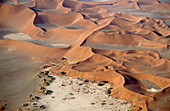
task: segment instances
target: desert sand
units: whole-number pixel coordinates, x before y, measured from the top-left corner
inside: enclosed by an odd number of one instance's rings
[[[85,111],[91,110],[94,111],[106,111],[129,110],[131,106],[131,104],[130,103],[124,100],[114,98],[108,94],[110,93],[108,92],[112,87],[107,81],[103,81],[106,82],[107,83],[100,82],[102,85],[96,83],[92,83],[91,81],[86,80],[82,78],[72,77],[59,76],[47,75],[53,78],[51,83],[50,81],[50,86],[46,86],[44,82],[44,79],[42,79],[42,83],[40,88],[39,88],[31,95],[30,99],[18,108],[18,111],[23,111],[27,110],[34,111],[38,110],[47,111],[71,111],[69,110],[76,111],[80,111],[78,110]],[[50,74],[50,69],[53,67],[49,67],[39,73],[46,71],[44,73],[49,72]],[[47,76],[46,81],[50,80]],[[46,93],[51,90],[51,93]],[[38,98],[38,99],[35,98],[39,97]]]
[[[93,86],[100,81],[107,81],[112,87],[110,96],[119,99],[128,101],[132,106],[133,110],[151,111],[169,111],[170,107],[170,21],[170,2],[167,0],[0,0],[0,48],[0,67],[0,83],[1,88],[7,89],[0,93],[0,100],[1,110],[16,111],[16,104],[12,103],[13,100],[8,98],[12,95],[16,95],[16,100],[22,99],[16,103],[19,106],[28,99],[26,95],[30,93],[34,94],[36,89],[40,83],[36,76],[37,71],[44,68],[37,69],[43,64],[52,63],[57,65],[51,69],[50,74],[57,77],[56,79],[48,88],[55,90],[54,96],[57,96],[56,86],[61,79],[68,80],[60,77],[62,72],[64,72],[64,76],[71,77],[81,78],[96,82],[92,85],[91,83],[88,84]],[[9,94],[10,90],[18,87],[18,83],[23,84],[20,92],[16,94],[15,92]],[[41,101],[39,99],[40,104],[45,103],[50,99],[51,95],[49,96],[43,96]],[[104,107],[96,105],[89,105],[95,110],[97,106],[102,111]],[[77,102],[84,98],[75,99],[74,105],[79,103]],[[96,96],[95,92],[93,95],[87,97],[95,98]],[[10,76],[9,80],[7,81],[4,80]],[[101,95],[106,96],[101,91]],[[87,108],[83,104],[82,108]],[[72,89],[67,87],[68,91]],[[14,81],[13,85],[10,80]],[[35,81],[35,85],[31,84]],[[53,104],[53,100],[49,102]],[[62,105],[66,105],[65,101]],[[76,95],[77,98],[81,95]],[[27,89],[29,92],[25,93]],[[10,64],[12,67],[10,70]],[[58,98],[56,101],[60,101]],[[61,108],[60,106],[55,108]],[[125,109],[119,109],[123,111]]]

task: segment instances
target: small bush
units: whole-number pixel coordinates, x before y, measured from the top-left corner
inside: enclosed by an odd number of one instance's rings
[[[79,83],[79,85],[84,85],[81,83]]]
[[[69,95],[75,95],[73,93],[69,93]]]
[[[107,90],[106,93],[110,95],[111,94],[111,90]]]
[[[41,105],[40,107],[41,109],[45,109],[47,107],[45,105]]]
[[[139,110],[142,110],[142,107],[139,107]]]
[[[63,84],[62,84],[61,86],[67,86]]]
[[[51,78],[53,76],[47,75],[48,78]]]
[[[30,98],[33,96],[30,94],[29,97]]]
[[[75,99],[75,97],[71,97],[70,99]]]
[[[100,83],[96,84],[99,86],[103,86],[105,84]]]
[[[47,80],[47,82],[52,82],[52,80]]]
[[[48,95],[52,94],[54,92],[50,90],[47,90],[43,92],[43,94]]]
[[[59,72],[63,75],[65,75],[67,73],[65,72]]]
[[[50,85],[47,81],[45,85],[45,86],[49,86]]]
[[[67,60],[67,58],[63,57],[62,56],[61,60]]]
[[[84,80],[84,82],[89,82],[89,80]]]
[[[37,105],[37,103],[33,103],[33,105]]]
[[[47,65],[42,67],[45,68],[43,69],[50,67]]]
[[[40,72],[38,73],[40,74],[44,74],[44,72],[42,71]]]
[[[5,108],[5,107],[1,107],[1,111],[6,109]]]
[[[96,103],[91,103],[89,104],[94,105]]]
[[[46,74],[42,74],[42,76],[46,76]]]
[[[42,99],[40,97],[36,96],[34,97],[37,99]]]
[[[41,78],[40,74],[39,76],[38,74],[37,77]]]
[[[108,81],[101,81],[104,83],[108,83]]]
[[[49,73],[49,71],[45,71],[45,74],[48,75]]]
[[[42,87],[39,89],[44,90],[45,90],[45,87]]]
[[[47,90],[47,94],[49,94],[49,95],[53,93],[53,91],[49,90]]]
[[[113,103],[108,104],[111,105],[113,105]]]
[[[107,103],[101,103],[101,105],[105,105]]]
[[[46,83],[46,79],[43,79],[43,83],[45,84]]]
[[[22,107],[27,107],[29,105],[26,103],[22,105],[24,106]]]

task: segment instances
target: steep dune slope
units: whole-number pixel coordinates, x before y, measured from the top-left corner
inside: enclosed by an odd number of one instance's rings
[[[58,67],[52,69],[53,74],[59,75],[62,71],[66,72],[66,75],[76,77],[82,77],[96,82],[104,80],[109,82],[112,86],[111,92],[111,96],[126,100],[132,102],[133,105],[132,110],[144,110],[142,111],[153,110],[168,111],[170,107],[170,59],[170,38],[169,40],[170,30],[168,23],[170,19],[169,8],[170,10],[169,3],[163,2],[156,0],[98,0],[91,2],[88,0],[23,0],[8,0],[6,1],[2,0],[0,3],[0,46],[5,47],[18,52],[23,56],[28,57],[30,61],[37,61],[46,62],[57,61],[62,63],[60,59],[64,57],[67,63],[64,63]]]

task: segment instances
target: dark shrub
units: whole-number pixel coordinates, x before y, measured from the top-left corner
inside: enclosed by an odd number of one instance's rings
[[[111,94],[111,90],[107,90],[106,92],[107,94]]]
[[[67,60],[67,58],[63,57],[62,56],[61,60]]]
[[[45,109],[47,107],[45,105],[41,105],[40,107],[41,109]]]
[[[89,80],[84,80],[84,82],[89,82]]]
[[[104,83],[108,83],[108,81],[101,81]]]
[[[42,99],[40,97],[36,96],[34,97],[37,99]]]
[[[103,86],[105,84],[100,83],[96,84],[99,86]]]
[[[59,72],[63,75],[65,75],[67,73],[65,72]]]

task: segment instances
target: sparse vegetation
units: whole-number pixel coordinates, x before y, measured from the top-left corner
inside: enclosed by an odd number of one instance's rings
[[[50,90],[47,90],[43,92],[43,94],[48,95],[52,94],[54,92]]]
[[[46,83],[46,79],[43,79],[43,83],[45,84]]]
[[[39,88],[42,90],[43,90],[47,89],[44,87]]]
[[[142,110],[142,107],[139,107],[139,110]]]
[[[40,107],[41,109],[45,109],[47,107],[45,105],[41,105]]]
[[[46,77],[50,78],[53,77],[49,75]]]
[[[79,85],[84,85],[81,83],[79,83]]]
[[[84,82],[89,82],[89,80],[84,80]]]
[[[104,83],[108,83],[108,81],[101,81]]]
[[[51,80],[47,80],[48,83],[49,81],[49,83],[53,81]]]
[[[63,57],[62,56],[61,60],[67,60],[67,58]]]
[[[61,86],[67,86],[63,84],[62,84]]]
[[[40,74],[39,76],[38,74],[37,77],[41,78]]]
[[[65,72],[59,72],[63,75],[65,75],[67,73]]]
[[[33,103],[33,105],[37,105],[37,103]]]
[[[113,103],[108,104],[111,105],[113,105]]]
[[[45,86],[49,86],[50,85],[47,81],[45,85]]]
[[[107,103],[101,103],[101,105],[105,105]]]
[[[1,111],[6,109],[5,108],[5,107],[1,107]]]
[[[70,99],[75,99],[75,97],[71,97]]]
[[[44,68],[44,69],[49,67],[50,66],[46,65],[42,67]]]
[[[89,104],[94,105],[96,103],[91,103]]]
[[[42,81],[42,87],[39,88],[39,92],[37,93],[41,93],[45,95],[49,95],[53,93],[53,91],[49,90],[47,90],[45,86],[49,86],[54,79],[57,79],[53,76],[47,74],[49,74],[49,71],[41,71],[38,75],[43,79],[41,79]],[[76,81],[76,84],[78,85],[84,85],[82,86],[81,86],[82,89],[77,90],[81,87],[80,86],[78,86],[78,88],[75,88],[76,93],[77,92],[80,92],[86,94],[92,94],[96,92],[96,91],[93,85],[92,84],[93,88],[91,89],[90,89],[91,84],[91,80],[90,80],[83,78],[77,78],[81,81]],[[47,107],[43,105],[40,106],[40,105],[36,103],[38,99],[42,99],[40,97],[33,95],[29,95],[29,96],[31,99],[30,103],[31,102],[33,103],[29,104],[33,106],[26,107],[26,104],[24,107],[26,108],[22,109],[25,110],[27,107],[27,109],[31,107],[36,107],[40,109],[44,109]],[[90,103],[91,105],[100,104],[103,108],[104,106],[102,105],[114,105],[114,104],[109,102],[109,100],[106,101],[106,98],[101,98],[103,99],[98,100],[98,102]],[[76,97],[73,95],[76,95],[77,93],[74,94],[74,91],[70,91],[70,92],[65,93],[69,95],[66,95],[66,97],[62,98],[62,100],[75,101]],[[59,81],[61,82],[60,85],[62,86],[66,86],[66,85],[70,87],[69,85],[74,85],[75,79],[74,77],[74,80],[67,79],[66,81],[64,80]],[[111,93],[111,88],[107,87],[107,84],[106,87],[100,87],[99,90],[101,90],[105,91],[105,93],[110,95]],[[97,86],[102,86],[109,82],[107,81],[102,80],[97,83]],[[60,72],[61,75],[65,75],[67,73],[63,71],[64,72]],[[104,89],[102,88],[109,88],[108,90]],[[50,98],[54,98],[54,96],[50,96]],[[89,86],[87,83],[90,81]],[[101,97],[95,97],[99,99]],[[98,81],[94,81],[95,83]],[[73,89],[74,89],[73,87],[71,86]]]
[[[42,99],[40,97],[36,96],[35,95],[35,99]]]
[[[27,107],[29,105],[26,103],[22,105],[24,106],[22,107]]]
[[[45,75],[48,75],[49,73],[49,71],[45,71]]]
[[[52,64],[52,66],[57,66],[54,64]]]
[[[96,84],[99,86],[103,86],[105,84],[100,83]]]
[[[101,101],[104,102],[106,102],[106,100]]]
[[[33,96],[30,94],[29,97],[30,98]]]
[[[111,89],[110,91],[109,89],[105,92],[110,95],[111,93]]]
[[[69,95],[75,95],[73,93],[69,93]]]
[[[44,71],[40,71],[42,72],[39,72],[39,74],[44,74]]]

